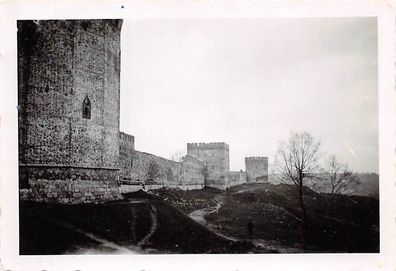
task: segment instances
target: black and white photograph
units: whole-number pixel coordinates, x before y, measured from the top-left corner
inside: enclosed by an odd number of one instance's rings
[[[135,20],[18,20],[18,65],[20,229],[20,254],[139,253],[276,253],[299,252],[378,252],[379,246],[377,70],[377,23],[375,18],[332,18],[286,19]]]
[[[379,16],[339,16],[225,17],[135,18],[120,16],[47,18],[27,17],[14,19],[15,57],[14,117],[15,137],[15,179],[7,180],[8,186],[14,187],[17,206],[16,248],[18,256],[58,256],[219,255],[353,255],[379,255],[385,245],[380,240],[386,233],[382,224],[383,182],[395,181],[383,178],[384,164],[394,166],[394,160],[384,160],[380,149],[384,144],[395,150],[394,142],[384,143],[380,131],[386,121],[381,118],[383,95],[381,91],[381,24]],[[127,9],[127,4],[119,2],[119,9]]]

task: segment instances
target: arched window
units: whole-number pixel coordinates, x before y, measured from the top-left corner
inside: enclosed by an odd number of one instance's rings
[[[82,107],[82,117],[88,119],[92,118],[91,117],[91,104],[89,99],[88,96],[86,96],[83,102]]]

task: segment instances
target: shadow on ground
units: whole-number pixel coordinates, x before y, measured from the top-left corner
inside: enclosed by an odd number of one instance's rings
[[[126,195],[124,200],[100,204],[65,205],[59,204],[24,202],[20,202],[20,254],[25,255],[87,254],[118,254],[165,253],[241,253],[256,252],[263,253],[271,251],[256,248],[252,243],[241,241],[236,242],[225,239],[196,222],[177,209],[151,195],[141,192]]]

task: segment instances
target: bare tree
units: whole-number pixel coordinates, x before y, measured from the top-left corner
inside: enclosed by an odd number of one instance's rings
[[[304,200],[304,191],[303,187],[305,186],[307,181],[318,177],[319,167],[318,161],[320,142],[312,137],[308,132],[297,132],[292,134],[287,142],[281,142],[279,146],[277,158],[277,170],[280,175],[283,182],[291,183],[297,188],[300,207],[301,209],[302,231],[302,246],[305,247],[305,235],[307,223],[307,215]]]
[[[336,157],[332,154],[327,161],[326,175],[326,179],[329,187],[329,191],[333,200],[336,194],[350,195],[356,191],[357,187],[360,183],[359,178],[354,174],[348,170],[348,166],[337,161]]]

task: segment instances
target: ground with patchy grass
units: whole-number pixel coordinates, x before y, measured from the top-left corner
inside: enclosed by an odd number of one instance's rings
[[[206,187],[204,189],[196,190],[187,190],[164,188],[156,190],[150,191],[150,193],[159,199],[163,200],[168,203],[177,208],[186,214],[188,214],[195,210],[207,208],[215,205],[215,196],[224,192],[214,188]]]
[[[37,254],[104,254],[165,253],[263,253],[286,252],[379,252],[379,201],[373,198],[354,196],[339,196],[332,202],[328,194],[319,194],[307,188],[305,192],[305,201],[309,219],[305,250],[301,248],[300,210],[296,191],[293,186],[281,184],[277,185],[266,184],[245,184],[223,191],[210,188],[199,190],[184,191],[176,189],[163,189],[146,192],[140,191],[124,195],[123,200],[101,204],[68,205],[20,202],[20,253],[24,255]],[[250,220],[253,226],[250,234],[247,228]]]
[[[203,213],[205,217],[205,226],[225,236],[242,240],[247,240],[259,246],[283,252],[379,252],[379,201],[373,198],[357,196],[337,196],[333,202],[328,194],[317,193],[307,188],[305,192],[305,202],[308,214],[308,228],[305,240],[305,250],[301,246],[301,222],[300,217],[301,213],[297,194],[293,186],[282,184],[276,185],[266,183],[262,184],[246,184],[234,187],[226,192],[213,189],[206,190],[186,191],[169,190],[157,191],[156,195],[188,214],[197,209],[207,210],[219,204],[219,197],[222,205],[214,211]],[[253,224],[252,235],[248,231],[248,225],[250,219]]]

